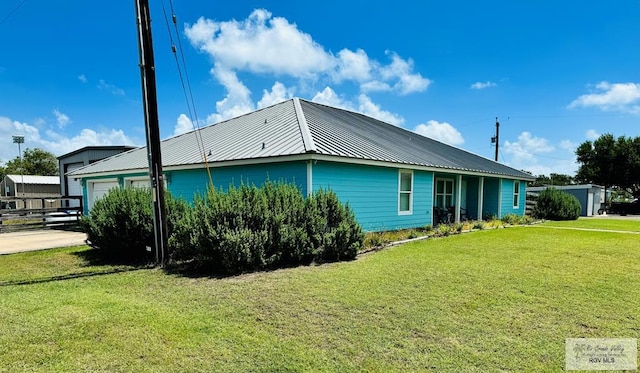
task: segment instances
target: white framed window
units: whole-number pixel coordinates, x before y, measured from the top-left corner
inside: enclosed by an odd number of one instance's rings
[[[520,183],[518,180],[514,180],[513,199],[513,208],[515,209],[519,208],[520,192]]]
[[[412,214],[413,200],[413,171],[407,170],[400,170],[398,178],[398,215],[408,215]]]
[[[435,206],[442,208],[447,208],[454,205],[454,179],[436,178],[435,197]]]

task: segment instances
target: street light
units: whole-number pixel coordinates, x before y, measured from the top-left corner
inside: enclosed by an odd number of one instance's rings
[[[21,146],[24,142],[24,136],[20,135],[14,135],[12,136],[13,140],[13,143],[17,143],[18,145],[19,153],[20,165],[20,169],[22,188],[22,193],[23,197],[25,196],[24,187],[23,165],[22,159]]]

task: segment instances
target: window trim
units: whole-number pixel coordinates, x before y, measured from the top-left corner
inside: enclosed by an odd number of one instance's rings
[[[454,178],[440,177],[435,179],[434,188],[434,196],[433,194],[434,201],[433,206],[437,206],[438,195],[443,195],[443,203],[446,199],[446,196],[451,195],[451,206],[455,206],[456,196],[455,190],[456,188],[456,183]],[[439,181],[444,181],[443,188],[443,193],[438,193],[437,185]],[[451,181],[452,190],[451,194],[446,193],[446,183]],[[442,208],[446,208],[450,206],[438,206]]]
[[[519,209],[520,203],[519,205],[521,190],[520,181],[516,180],[514,180],[513,187],[513,203],[514,201],[513,208],[515,209]],[[516,190],[516,185],[517,187],[517,193]]]
[[[398,186],[397,191],[398,189],[398,215],[413,215],[413,205],[414,183],[414,174],[413,170],[400,169],[398,172]],[[409,191],[401,191],[402,174],[411,174],[411,183]],[[409,210],[401,210],[401,197],[404,193],[409,195]]]

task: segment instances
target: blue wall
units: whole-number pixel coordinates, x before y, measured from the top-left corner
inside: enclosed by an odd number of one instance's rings
[[[413,171],[413,206],[411,215],[398,215],[398,168],[357,165],[332,162],[319,161],[313,164],[313,190],[316,191],[321,188],[333,190],[343,203],[347,203],[354,212],[357,219],[365,231],[377,231],[419,227],[423,227],[432,223],[433,179],[433,172]]]
[[[506,179],[502,179],[501,200],[500,218],[508,214],[524,215],[526,206],[526,183],[524,182]],[[520,183],[519,196],[519,204],[517,209],[513,207],[514,189],[514,183],[516,182]]]
[[[477,220],[478,210],[478,193],[479,181],[478,177],[463,177],[463,180],[466,180],[467,184],[467,188],[466,193],[467,195],[466,200],[467,218],[473,220]]]
[[[255,165],[234,166],[215,168],[210,169],[215,188],[226,190],[231,184],[238,186],[242,183],[249,185],[255,184],[259,186],[267,180],[278,182],[295,183],[305,196],[307,183],[306,174],[306,162],[302,161],[292,162],[274,163]],[[206,169],[190,169],[188,170],[170,171],[170,177],[171,181],[168,187],[173,196],[181,197],[192,203],[195,194],[204,195],[209,185],[209,178]]]
[[[499,211],[498,199],[499,195],[500,179],[494,178],[489,178],[485,177],[484,181],[483,210],[483,219],[493,216],[498,217]]]

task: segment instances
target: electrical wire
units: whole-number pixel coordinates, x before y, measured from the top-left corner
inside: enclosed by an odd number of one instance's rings
[[[19,4],[3,18],[0,20],[0,24],[2,24],[6,21],[18,11],[27,1],[28,0],[24,0]]]
[[[198,117],[194,99],[183,50],[179,31],[177,27],[177,19],[173,5],[172,0],[169,0],[172,21],[179,47],[177,49],[174,42],[173,35],[169,22],[164,0],[162,2],[162,8],[169,37],[172,51],[176,65],[188,112],[192,125],[197,144],[208,175],[211,188],[214,189],[214,185],[211,173],[201,132],[199,124],[200,122]],[[182,68],[177,55],[179,51],[182,63]]]

